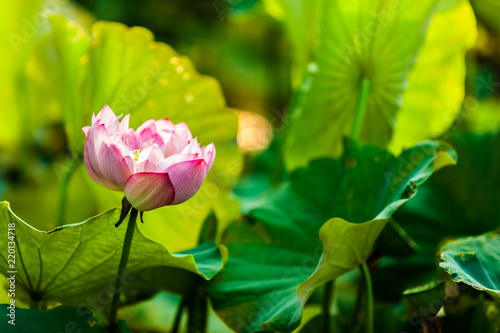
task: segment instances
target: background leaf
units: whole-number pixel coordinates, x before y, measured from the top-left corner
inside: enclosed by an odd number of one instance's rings
[[[321,20],[323,0],[295,0],[291,1],[283,0],[264,0],[263,2],[268,13],[276,19],[284,24],[292,50],[293,61],[292,65],[291,74],[292,88],[298,88],[302,83],[304,74],[311,59],[318,45],[319,41],[317,34],[317,28]]]
[[[450,275],[453,281],[467,284],[476,289],[487,292],[495,299],[500,302],[500,235],[491,233],[478,236],[459,239],[448,243],[442,248],[440,266]]]
[[[500,3],[495,0],[472,0],[471,3],[477,15],[488,28],[496,32],[497,34],[500,33],[500,24],[496,18],[495,14],[500,8]]]
[[[437,12],[433,17],[418,55],[417,61],[408,75],[408,86],[403,95],[403,104],[396,117],[396,126],[389,144],[390,150],[396,154],[406,147],[410,147],[419,141],[440,136],[451,126],[457,117],[464,99],[466,67],[465,58],[466,51],[474,46],[477,37],[475,16],[468,1],[463,0],[457,1],[440,1]]]
[[[467,0],[418,3],[418,9],[411,9],[416,5],[406,1],[388,2],[377,1],[367,4],[313,1],[306,11],[301,1],[289,1],[269,0],[265,3],[272,15],[284,21],[297,58],[298,68],[305,68],[304,63],[312,61],[294,107],[290,123],[290,135],[285,146],[285,159],[290,170],[314,158],[325,156],[336,156],[340,153],[342,136],[351,134],[353,122],[362,89],[362,81],[365,77],[370,83],[367,108],[363,123],[361,138],[366,141],[383,146],[388,144],[393,153],[398,154],[402,148],[412,146],[420,141],[440,135],[449,128],[457,116],[464,97],[465,65],[465,53],[474,44],[476,36],[475,17]],[[319,121],[326,117],[329,121]]]
[[[10,126],[4,126],[0,134],[0,149],[14,153],[18,145],[25,145],[30,141],[34,131],[41,126],[49,124],[56,119],[60,119],[61,111],[49,107],[43,108],[44,112],[40,112],[38,101],[32,100],[28,97],[34,97],[32,89],[32,81],[40,78],[30,64],[29,60],[37,42],[45,35],[50,26],[47,18],[52,14],[59,14],[64,15],[72,20],[74,25],[87,26],[93,21],[92,15],[73,3],[64,2],[38,1],[29,0],[21,2],[3,2],[0,16],[2,23],[0,32],[3,37],[2,41],[3,49],[0,70],[1,85],[0,96],[4,102],[4,107],[0,112],[1,119]],[[50,106],[52,99],[48,98],[46,104]],[[18,156],[22,161],[24,157]]]
[[[409,1],[386,2],[382,1],[372,1],[368,3],[361,1],[340,2],[336,1],[324,1],[320,26],[319,45],[314,57],[314,62],[309,67],[309,74],[302,86],[289,128],[289,136],[284,146],[285,161],[290,169],[303,165],[309,160],[325,156],[338,156],[342,150],[341,137],[351,132],[358,102],[362,93],[362,82],[365,78],[370,84],[367,93],[367,104],[361,132],[361,139],[384,147],[389,141],[394,124],[396,113],[402,104],[402,96],[406,86],[407,77],[423,40],[435,1],[428,0],[417,3]]]

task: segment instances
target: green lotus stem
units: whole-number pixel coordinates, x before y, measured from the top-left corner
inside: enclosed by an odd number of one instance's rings
[[[371,277],[369,269],[367,264],[363,262],[362,266],[362,270],[366,287],[367,300],[366,333],[374,333],[374,323],[373,298],[373,294]]]
[[[353,125],[352,133],[351,137],[354,139],[359,139],[359,137],[363,122],[366,111],[367,104],[369,93],[370,85],[370,81],[364,77],[361,84],[361,88],[356,109],[354,122]]]
[[[207,319],[208,301],[204,291],[203,286],[198,284],[195,291],[192,294],[187,300],[188,318],[188,322],[187,333],[206,333],[207,325]]]
[[[117,315],[119,304],[121,292],[122,291],[126,268],[129,257],[133,236],[135,229],[136,225],[136,221],[138,214],[138,209],[132,208],[130,215],[129,220],[126,231],[120,262],[119,264],[117,277],[110,310],[108,326],[108,331],[113,332],[117,325]]]
[[[335,284],[335,280],[333,280],[326,283],[325,286],[322,302],[322,313],[324,317],[323,328],[323,332],[328,333],[330,332],[330,326],[331,328],[330,319],[330,307],[333,296]]]
[[[78,165],[80,161],[80,157],[76,154],[74,154],[71,159],[68,165],[64,171],[62,177],[61,182],[59,202],[59,207],[57,219],[57,226],[62,226],[64,223],[64,218],[66,202],[67,192],[68,183],[71,175]]]
[[[179,304],[176,314],[173,326],[171,333],[178,333],[182,317],[182,316],[186,302],[185,298],[182,298]]]
[[[355,303],[352,314],[351,322],[351,326],[354,327],[358,327],[358,323],[359,315],[362,304],[362,303],[364,296],[364,286],[360,283],[358,287],[358,289]],[[360,270],[362,270],[361,266],[360,265]]]

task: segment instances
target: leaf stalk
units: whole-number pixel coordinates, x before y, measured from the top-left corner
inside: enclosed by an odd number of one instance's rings
[[[361,130],[366,111],[370,87],[370,82],[367,78],[363,78],[361,85],[360,93],[358,99],[352,131],[351,137],[354,139],[359,139],[359,137]]]
[[[108,325],[108,331],[112,332],[116,329],[117,325],[117,314],[119,305],[120,297],[123,287],[123,283],[125,275],[126,268],[129,257],[133,236],[135,230],[137,217],[138,215],[138,210],[132,207],[128,223],[124,240],[120,262],[119,264],[117,277],[110,310]]]
[[[366,333],[374,333],[374,313],[373,306],[374,302],[373,299],[373,295],[371,275],[368,266],[366,262],[362,264],[361,268],[366,286],[366,297],[367,295],[366,304],[367,308],[366,325]]]
[[[331,331],[330,308],[335,286],[335,280],[331,280],[325,284],[324,293],[322,301],[322,313],[324,321],[323,322],[323,332],[326,333],[330,333]]]

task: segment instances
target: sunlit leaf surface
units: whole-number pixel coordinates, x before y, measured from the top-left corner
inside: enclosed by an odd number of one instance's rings
[[[289,39],[294,59],[291,76],[292,86],[297,89],[302,84],[303,76],[306,71],[307,65],[310,61],[318,44],[317,28],[322,15],[322,8],[323,0],[295,0],[291,1],[283,0],[265,0],[263,1],[267,11],[276,19],[282,22],[285,26],[285,30]]]
[[[33,94],[31,90],[33,82],[41,78],[33,75],[32,68],[29,64],[29,59],[37,42],[43,37],[50,28],[48,17],[54,14],[62,14],[71,19],[75,25],[88,26],[93,20],[92,15],[71,3],[63,1],[58,2],[26,0],[13,2],[3,1],[1,4],[0,19],[2,23],[0,27],[0,33],[2,37],[2,60],[0,64],[0,97],[3,102],[3,106],[0,110],[1,121],[9,126],[3,126],[0,132],[0,149],[14,153],[18,145],[23,145],[32,140],[31,136],[36,129],[61,118],[61,108],[54,109],[53,103],[54,86],[46,87],[46,91],[51,91],[50,95],[45,95],[47,107],[43,106],[43,113],[38,103],[40,99],[32,100]]]
[[[465,0],[457,1],[441,1],[437,13],[433,15],[431,23],[427,31],[424,42],[418,54],[417,60],[408,77],[408,86],[403,95],[403,105],[396,115],[396,124],[389,147],[396,154],[422,140],[439,136],[452,125],[459,112],[464,99],[466,67],[465,58],[466,51],[476,43],[476,20],[469,2]]]

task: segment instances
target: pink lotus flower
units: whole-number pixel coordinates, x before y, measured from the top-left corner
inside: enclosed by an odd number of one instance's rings
[[[86,169],[90,177],[99,184],[112,190],[124,191],[127,200],[135,208],[140,211],[149,211],[163,206],[178,204],[187,200],[198,191],[212,166],[216,155],[215,148],[212,143],[205,147],[201,147],[184,122],[174,125],[169,119],[149,120],[144,123],[135,131],[129,127],[129,121],[130,115],[126,115],[120,123],[121,114],[118,118],[106,104],[97,116],[92,115],[92,125],[82,128],[86,136],[84,156]]]

